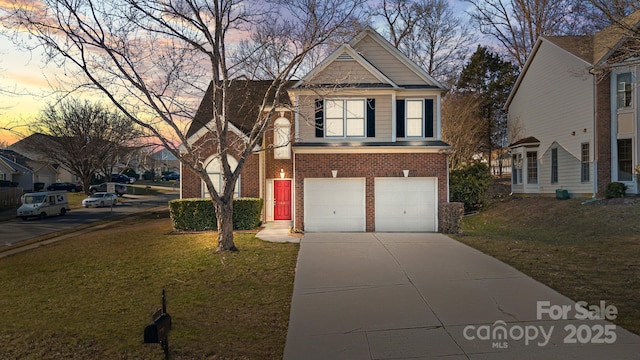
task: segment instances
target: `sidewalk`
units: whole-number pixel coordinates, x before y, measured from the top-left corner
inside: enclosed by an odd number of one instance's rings
[[[441,234],[387,234],[383,233],[317,234],[304,235],[299,252],[284,359],[496,359],[638,359],[640,355],[640,337],[604,321],[576,319],[575,302],[503,263]],[[547,309],[559,310],[563,306],[569,306],[566,319],[551,320],[547,313],[538,313],[540,304]],[[595,344],[606,340],[614,344]]]
[[[289,230],[291,229],[292,223],[291,221],[276,221],[274,222],[268,222],[264,224],[264,228],[257,233],[256,237],[262,240],[272,242],[281,242],[300,243],[300,237],[289,234]]]

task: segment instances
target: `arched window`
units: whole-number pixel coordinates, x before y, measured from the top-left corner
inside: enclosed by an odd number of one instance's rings
[[[274,159],[291,159],[291,127],[290,122],[287,118],[281,117],[275,120],[274,133]]]
[[[222,170],[222,165],[219,156],[215,155],[208,158],[205,163],[205,167],[208,174],[217,192],[221,191],[223,183]],[[228,155],[227,158],[230,167],[232,171],[236,168],[238,163],[233,157]],[[240,178],[239,176],[234,188],[234,197],[240,197]],[[202,183],[202,193],[204,198],[208,198],[210,195],[207,188],[203,180]]]

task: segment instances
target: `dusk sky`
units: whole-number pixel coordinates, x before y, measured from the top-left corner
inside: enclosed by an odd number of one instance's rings
[[[0,95],[0,144],[11,144],[19,139],[18,135],[2,130],[2,128],[20,126],[16,129],[23,135],[27,135],[32,132],[28,126],[43,108],[45,104],[55,101],[56,97],[52,92],[55,87],[56,76],[64,76],[64,72],[54,66],[46,66],[44,58],[40,52],[29,52],[18,49],[9,39],[0,36],[0,90],[4,90]],[[460,0],[451,0],[454,4],[460,15],[464,15],[464,10],[469,5]],[[0,0],[0,7],[9,6],[10,0]],[[16,94],[14,95],[5,93],[5,91]]]

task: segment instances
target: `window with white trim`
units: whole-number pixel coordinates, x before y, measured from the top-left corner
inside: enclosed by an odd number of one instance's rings
[[[558,183],[558,149],[556,148],[552,148],[551,151],[551,183],[553,184]]]
[[[283,117],[277,119],[274,123],[274,159],[291,159],[291,130],[290,121]]]
[[[630,72],[618,74],[616,78],[617,82],[617,108],[619,109],[633,106],[632,105],[632,97],[633,91],[632,76]]]
[[[582,143],[581,146],[581,182],[590,182],[590,150],[589,143]]]
[[[633,152],[632,139],[618,139],[617,142],[618,168],[618,181],[632,181],[633,177]]]
[[[422,99],[416,100],[411,100],[409,99],[405,101],[406,107],[406,137],[424,137],[424,102]]]
[[[0,173],[0,180],[5,181],[3,180],[7,180],[6,175],[5,173]]]
[[[512,184],[522,184],[522,154],[518,153],[519,154],[513,154],[512,157]]]
[[[325,101],[325,137],[365,137],[366,119],[366,99],[330,99]]]
[[[222,164],[220,160],[216,155],[206,162],[206,169],[207,173],[213,184],[215,190],[219,193],[223,187]],[[234,198],[240,197],[240,177],[238,177],[234,187]],[[233,172],[237,166],[237,161],[233,157],[229,156],[227,157],[230,168]],[[203,197],[208,198],[210,194],[204,182],[202,182],[203,193]]]
[[[538,172],[537,153],[536,151],[526,152],[527,166],[527,184],[538,184]]]

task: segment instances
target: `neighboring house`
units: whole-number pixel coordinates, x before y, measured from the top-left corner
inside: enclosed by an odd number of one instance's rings
[[[603,194],[608,182],[624,182],[628,187],[627,193],[638,194],[635,169],[640,157],[639,136],[640,100],[636,85],[640,72],[640,63],[636,54],[625,55],[630,40],[619,26],[613,25],[591,36],[545,36],[538,39],[505,105],[508,115],[511,143],[513,193],[552,194],[558,189],[565,189],[573,196],[595,196]],[[636,28],[640,18],[640,11],[622,20]]]
[[[266,133],[263,148],[274,148],[274,151],[257,151],[247,161],[236,187],[236,195],[244,197],[260,197],[265,200],[264,221],[291,220],[294,228],[306,231],[438,231],[438,205],[448,202],[448,178],[447,155],[449,146],[441,140],[440,100],[445,88],[401,53],[371,28],[367,28],[348,43],[341,46],[299,81],[289,87],[289,96],[281,101],[282,107],[275,109],[278,115],[273,128]],[[202,127],[212,119],[210,101],[204,100],[187,135],[191,144],[205,144],[208,134]],[[230,133],[234,140],[242,139],[254,123],[257,106],[242,110],[247,117],[228,115],[232,122]],[[181,197],[197,197],[206,196],[203,184],[194,174],[183,168]],[[231,86],[251,88],[261,95],[269,82],[237,80]],[[219,178],[219,163],[211,151],[206,163],[216,184]],[[260,102],[263,96],[258,94],[254,102]],[[230,155],[230,164],[237,161]],[[209,92],[204,98],[212,98]]]
[[[26,191],[33,191],[35,183],[42,183],[42,189],[56,181],[56,169],[52,166],[46,163],[31,160],[12,150],[0,150],[0,180],[5,180],[18,183],[18,187],[20,187]]]
[[[166,172],[174,172],[178,173],[180,168],[180,163],[178,159],[167,149],[164,148],[154,152],[148,156],[144,160],[144,167],[147,170],[153,171],[158,177]]]
[[[47,158],[46,153],[43,153],[42,149],[51,146],[52,141],[50,136],[38,133],[35,133],[16,142],[8,147],[8,149],[15,151],[34,161],[36,161],[43,165],[55,167],[56,173],[52,182],[62,182],[77,183],[82,180],[74,174],[72,172],[51,159]],[[42,146],[47,143],[46,147]]]

